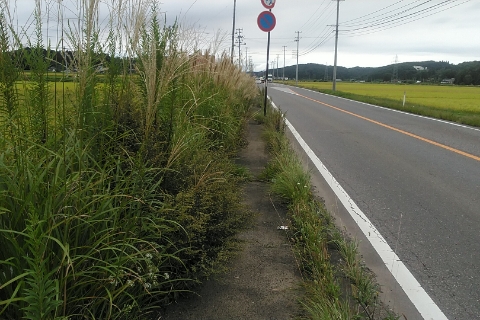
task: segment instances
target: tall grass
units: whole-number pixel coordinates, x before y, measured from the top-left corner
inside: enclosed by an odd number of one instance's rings
[[[208,50],[191,52],[185,50],[192,39],[181,38],[180,25],[166,26],[154,1],[140,1],[133,7],[131,1],[110,0],[106,16],[100,13],[102,6],[98,0],[77,1],[77,19],[65,18],[66,8],[60,5],[54,15],[64,29],[56,32],[63,35],[56,48],[71,47],[72,55],[62,68],[74,71],[72,86],[52,84],[47,71],[53,55],[49,47],[45,50],[42,22],[45,18],[44,1],[35,1],[33,30],[16,31],[11,1],[1,0],[0,5],[0,158],[0,318],[5,319],[120,319],[145,317],[217,270],[228,252],[229,243],[246,218],[239,201],[237,170],[230,159],[237,149],[251,100],[256,96],[256,87],[252,80],[230,63],[229,57]],[[23,56],[31,68],[24,71]],[[62,70],[63,76],[52,79],[66,79],[67,72]],[[104,25],[100,20],[103,16],[109,17]],[[27,45],[20,43],[26,37]]]

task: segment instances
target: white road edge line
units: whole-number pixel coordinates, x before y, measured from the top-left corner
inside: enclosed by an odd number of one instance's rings
[[[362,231],[381,258],[387,268],[402,288],[424,319],[431,320],[439,320],[448,319],[430,297],[396,254],[390,247],[383,237],[366,216],[354,202],[321,161],[307,144],[289,121],[285,119],[286,125],[319,171],[327,182],[338,198]],[[278,109],[271,99],[268,97],[274,108]]]

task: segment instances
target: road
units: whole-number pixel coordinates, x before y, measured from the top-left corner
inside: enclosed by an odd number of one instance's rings
[[[288,120],[334,177],[373,224],[415,278],[448,319],[480,319],[480,130],[427,118],[416,116],[301,89],[269,83],[268,94],[276,105],[285,112]]]

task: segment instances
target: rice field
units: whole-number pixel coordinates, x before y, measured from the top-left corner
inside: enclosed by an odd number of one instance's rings
[[[360,83],[338,82],[337,87],[338,91],[350,93],[358,95],[399,101],[403,102],[404,92],[406,96],[406,102],[413,105],[416,104],[440,109],[465,112],[480,113],[480,87],[448,86],[412,84],[390,84],[368,83]],[[315,89],[330,90],[333,84],[329,82],[303,82],[298,85],[303,87]]]
[[[332,91],[332,82],[300,82],[298,86],[355,100],[426,116],[455,122],[473,126],[480,127],[480,87],[427,85],[421,84],[399,84],[365,83],[338,82],[336,92]]]

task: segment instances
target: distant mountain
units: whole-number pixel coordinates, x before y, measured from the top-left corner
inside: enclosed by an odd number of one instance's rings
[[[345,81],[388,82],[394,81],[409,82],[414,82],[418,81],[434,83],[440,83],[447,79],[452,79],[453,83],[461,85],[480,85],[480,61],[465,62],[455,65],[445,61],[423,61],[419,62],[406,62],[379,67],[360,67],[348,68],[339,66],[337,69],[337,79],[341,79]],[[331,82],[333,75],[333,66],[328,66],[321,64],[307,63],[298,66],[298,80],[323,81],[327,80]],[[285,77],[295,80],[296,66],[285,66]],[[278,77],[282,76],[283,72],[283,68],[279,68]],[[258,71],[257,75],[264,75]],[[275,72],[274,76],[277,77],[275,68]]]

